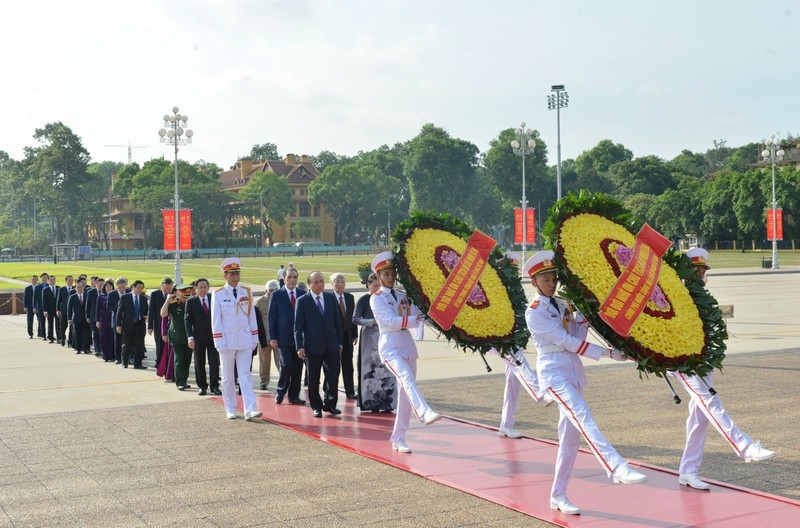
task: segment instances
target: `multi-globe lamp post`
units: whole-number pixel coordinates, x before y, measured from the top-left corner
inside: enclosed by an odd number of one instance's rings
[[[521,259],[521,265],[525,265],[526,259],[527,233],[527,217],[526,210],[527,206],[525,176],[525,158],[526,154],[531,155],[535,148],[535,141],[533,138],[533,133],[531,129],[526,127],[526,123],[522,122],[520,126],[514,131],[516,139],[512,140],[510,144],[514,153],[521,156],[522,160],[522,197],[521,201],[522,215],[522,236]]]
[[[557,199],[562,198],[561,171],[561,154],[560,131],[560,109],[568,107],[569,96],[565,89],[564,85],[552,85],[551,90],[553,93],[547,96],[549,110],[556,110],[557,114]]]
[[[178,178],[178,146],[183,145],[190,144],[193,136],[193,131],[188,129],[184,129],[188,120],[188,116],[180,114],[177,106],[172,107],[172,115],[167,114],[163,115],[164,127],[159,130],[160,142],[174,146],[174,189],[175,193],[174,200],[175,226],[175,255],[174,276],[175,284],[182,283],[181,272],[180,231],[180,204]]]
[[[772,269],[779,269],[777,242],[778,233],[776,193],[775,180],[775,164],[783,159],[785,152],[780,147],[780,142],[774,133],[770,139],[765,142],[765,149],[762,153],[763,161],[771,163],[772,189]]]

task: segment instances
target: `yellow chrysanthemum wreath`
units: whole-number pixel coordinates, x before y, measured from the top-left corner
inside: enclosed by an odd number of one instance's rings
[[[437,327],[447,339],[453,341],[462,348],[484,353],[493,347],[504,353],[513,353],[517,347],[525,347],[529,336],[524,321],[525,297],[520,279],[513,266],[505,259],[500,251],[495,248],[489,258],[488,263],[479,282],[472,290],[466,303],[457,316],[452,327],[448,330]],[[458,260],[463,253],[474,230],[449,215],[416,214],[398,226],[392,237],[397,246],[395,251],[398,264],[398,277],[412,301],[427,312],[431,303],[435,299]]]
[[[573,301],[608,342],[622,349],[637,361],[639,370],[661,376],[667,369],[702,375],[721,365],[725,350],[726,328],[716,302],[697,279],[692,265],[684,255],[671,249],[665,254],[658,283],[627,338],[617,335],[599,316],[599,309],[630,261],[635,243],[634,228],[630,214],[617,202],[602,195],[582,192],[580,196],[570,195],[555,203],[545,229],[545,237],[554,250],[564,296]]]

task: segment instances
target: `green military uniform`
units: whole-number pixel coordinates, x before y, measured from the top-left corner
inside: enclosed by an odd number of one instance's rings
[[[192,357],[192,351],[188,345],[188,339],[184,322],[185,302],[175,302],[169,305],[168,311],[170,319],[170,324],[168,334],[169,341],[172,345],[174,353],[174,371],[175,383],[179,389],[186,388]]]

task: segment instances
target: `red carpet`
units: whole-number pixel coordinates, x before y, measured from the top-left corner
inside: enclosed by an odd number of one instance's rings
[[[568,516],[549,508],[549,494],[557,446],[553,442],[530,438],[514,440],[499,436],[494,428],[447,417],[430,426],[419,425],[414,418],[406,440],[414,453],[400,454],[392,450],[388,440],[394,420],[393,414],[360,413],[351,401],[340,401],[339,407],[344,413],[337,417],[313,418],[309,407],[286,404],[276,405],[272,394],[261,394],[256,395],[263,419],[303,434],[543,520],[568,527],[677,527],[681,526],[726,528],[779,527],[794,526],[800,516],[800,502],[789,499],[712,481],[711,491],[699,491],[678,485],[676,472],[653,466],[634,464],[649,477],[647,482],[634,485],[613,485],[589,451],[579,453],[570,485],[569,498],[583,512],[578,516]]]

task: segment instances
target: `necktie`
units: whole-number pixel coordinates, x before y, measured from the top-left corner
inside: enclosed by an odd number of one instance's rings
[[[79,300],[80,304],[83,304],[83,299],[82,294],[79,294]]]
[[[205,297],[203,297],[202,300],[202,306],[205,313],[208,314],[208,308]]]
[[[290,290],[290,298],[291,306],[294,311],[295,308],[296,299],[295,297],[294,290]]]
[[[395,292],[393,288],[389,290],[394,300],[397,300],[397,297]]]
[[[234,286],[233,290],[233,294],[234,298],[237,298],[237,290]]]
[[[55,294],[55,287],[53,286],[51,286],[51,292],[54,296]]]
[[[346,312],[345,305],[343,300],[343,296],[339,296],[339,306],[343,319],[346,317]]]
[[[138,296],[135,295],[133,299],[134,299],[134,322],[138,322],[140,317]]]
[[[556,312],[560,314],[560,311],[557,303],[554,298],[551,297],[550,300],[550,304],[555,308]]]
[[[324,311],[323,306],[321,302],[321,296],[317,296],[316,300],[317,306],[319,310],[320,314],[323,314],[324,316]]]

